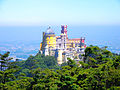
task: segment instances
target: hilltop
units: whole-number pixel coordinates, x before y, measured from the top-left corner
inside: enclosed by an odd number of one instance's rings
[[[107,50],[105,49],[108,47],[101,48],[94,46],[91,45],[85,49],[84,61],[80,61],[77,65],[75,61],[68,58],[68,62],[61,65],[62,66],[57,66],[57,61],[53,58],[55,57],[41,55],[39,52],[36,56],[31,56],[25,61],[17,61],[14,63],[12,63],[8,64],[8,68],[6,70],[0,71],[1,80],[0,83],[0,89],[17,89],[24,90],[22,89],[33,90],[37,90],[41,89],[43,90],[47,89],[66,90],[88,89],[100,89],[104,90],[109,89],[120,89],[120,55],[114,54]],[[8,57],[9,53],[6,54],[1,56],[3,59],[1,60],[4,60],[5,57]],[[81,63],[81,67],[80,65]]]

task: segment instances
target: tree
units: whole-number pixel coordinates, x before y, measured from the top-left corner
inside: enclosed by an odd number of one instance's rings
[[[31,56],[25,61],[17,61],[14,63],[10,63],[6,69],[1,71],[0,72],[0,89],[5,90],[9,89],[20,90],[44,90],[48,89],[53,90],[119,90],[120,88],[120,56],[116,54],[114,54],[104,48],[100,48],[96,46],[92,46],[92,44],[89,48],[88,46],[85,51],[86,53],[84,57],[85,62],[81,61],[79,62],[80,64],[78,65],[75,61],[68,58],[68,62],[65,63],[58,68],[58,66],[54,57],[48,56],[43,56],[40,54],[35,55],[37,56]],[[18,72],[17,73],[17,75],[14,72],[18,70],[16,68],[18,67],[15,65],[19,65],[21,68],[22,69]],[[17,76],[18,76],[19,77],[14,77]]]
[[[0,60],[1,65],[0,78],[0,83],[3,83],[4,84],[9,81],[14,80],[15,80],[15,77],[13,73],[17,71],[18,71],[18,67],[15,65],[13,64],[15,63],[9,62],[12,58],[9,58],[9,56],[10,52],[8,52],[2,55],[0,55],[0,58],[1,62]]]
[[[0,70],[3,71],[8,68],[8,66],[10,62],[9,61],[13,58],[9,58],[9,56],[10,52],[6,52],[8,53],[2,54],[4,55],[0,54]]]

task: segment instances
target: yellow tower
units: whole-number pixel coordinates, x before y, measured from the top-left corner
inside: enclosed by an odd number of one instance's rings
[[[56,49],[56,37],[54,31],[49,27],[46,32],[43,32],[43,39],[41,47],[41,50],[44,52],[42,53],[46,55],[45,53],[45,50],[49,52],[47,52],[46,53],[48,53],[47,56],[53,49]],[[46,50],[47,48],[48,50]]]
[[[58,49],[60,50],[56,51],[58,52],[58,55],[57,60],[58,64],[62,64],[63,63],[62,58],[63,60],[62,56],[63,50]]]

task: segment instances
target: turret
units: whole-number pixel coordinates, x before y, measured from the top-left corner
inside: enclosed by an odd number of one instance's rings
[[[80,47],[82,48],[86,48],[85,42],[85,38],[82,38],[81,36],[80,41]]]
[[[66,38],[68,39],[67,32],[67,25],[61,25],[62,31],[61,29],[61,34],[66,34]]]

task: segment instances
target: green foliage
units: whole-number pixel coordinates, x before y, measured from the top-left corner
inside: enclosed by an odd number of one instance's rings
[[[21,72],[27,74],[25,75],[30,77],[33,75],[30,73],[30,69],[31,70],[35,69],[39,67],[43,69],[47,68],[52,69],[59,69],[60,68],[57,64],[57,60],[52,56],[46,56],[39,54],[35,55],[37,56],[31,56],[25,61],[18,61],[14,64],[20,66],[21,68],[21,70],[17,73],[15,74],[17,75]]]
[[[31,84],[33,81],[33,79],[29,77],[26,77],[26,78],[18,80],[8,82],[5,84],[0,84],[0,90],[30,90],[31,86]]]
[[[103,50],[103,47],[102,49],[97,46],[89,46],[91,47],[87,47],[85,50],[85,54],[84,61],[85,62],[91,65],[91,67],[95,67],[94,66],[96,67],[96,64],[101,64],[105,63],[114,57],[113,56],[113,55],[110,51],[106,50],[106,46]],[[93,65],[92,66],[92,64],[93,64]]]
[[[9,56],[10,52],[8,52],[2,55],[0,53],[0,70],[3,71],[6,69],[7,69],[8,65],[9,67],[9,62],[7,61],[9,61],[13,58],[9,58]]]
[[[31,56],[25,61],[23,62],[25,63],[21,62],[22,63],[19,62],[16,64],[21,65],[19,64],[23,63],[22,65],[23,68],[26,68],[31,70],[39,67],[43,68],[47,68],[52,69],[57,67],[57,61],[54,57],[50,56],[46,56],[46,57],[40,54],[35,55],[37,56]]]
[[[6,84],[5,83],[16,79],[16,76],[15,78],[14,73],[18,71],[18,67],[15,65],[14,64],[14,63],[8,61],[12,59],[13,58],[9,58],[9,54],[11,53],[8,52],[2,55],[0,55],[0,61],[1,59],[0,63],[1,67],[0,76],[0,83]]]
[[[120,88],[120,56],[116,54],[111,53],[110,51],[106,50],[107,47],[100,48],[96,46],[94,46],[90,45],[92,46],[86,48],[85,50],[84,61],[80,61],[78,65],[75,61],[68,58],[68,62],[61,65],[61,67],[57,65],[57,63],[54,57],[41,55],[42,54],[38,54],[35,56],[31,56],[25,61],[16,61],[16,62],[9,65],[8,69],[7,69],[4,71],[0,71],[0,90],[119,90]],[[14,72],[18,71],[17,66],[14,65],[17,65],[21,67],[22,68],[19,68],[20,71],[16,73]],[[2,82],[5,80],[5,83]]]

